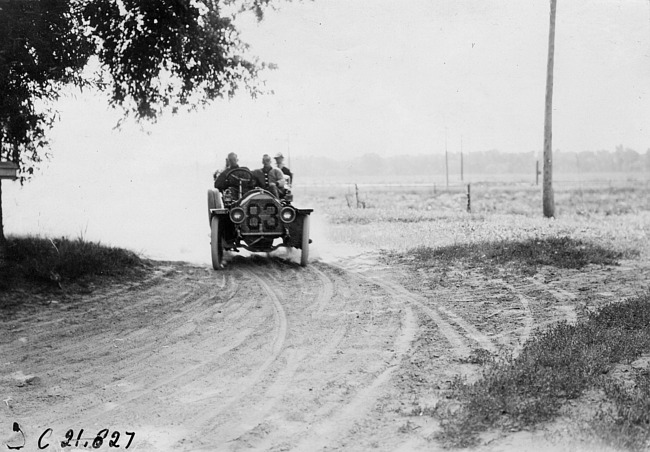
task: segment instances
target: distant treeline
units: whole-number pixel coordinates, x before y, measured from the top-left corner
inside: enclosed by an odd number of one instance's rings
[[[348,159],[337,159],[329,157],[307,156],[295,156],[291,162],[292,169],[299,174],[311,177],[320,177],[333,174],[342,175],[368,175],[372,174],[393,175],[418,175],[445,174],[445,154],[411,155],[384,157],[374,154],[367,154],[360,157]],[[553,166],[554,172],[565,173],[622,172],[650,172],[650,148],[644,154],[619,145],[615,151],[588,151],[576,152],[554,151]],[[506,153],[495,150],[463,153],[464,174],[534,174],[537,159],[542,170],[541,154],[537,152]],[[461,153],[449,153],[449,169],[451,175],[460,173]]]

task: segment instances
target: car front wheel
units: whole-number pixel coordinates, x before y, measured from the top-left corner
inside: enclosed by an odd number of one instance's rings
[[[304,218],[302,230],[301,250],[301,254],[300,265],[304,267],[308,264],[309,254],[309,232],[310,216],[306,215]]]

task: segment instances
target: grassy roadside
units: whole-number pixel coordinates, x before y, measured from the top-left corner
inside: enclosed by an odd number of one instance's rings
[[[514,431],[533,427],[559,417],[569,401],[578,399],[588,391],[594,391],[601,397],[596,412],[590,420],[591,428],[590,436],[597,435],[614,446],[632,450],[644,450],[650,440],[650,364],[633,366],[622,381],[614,371],[617,365],[628,365],[641,357],[650,356],[650,293],[605,306],[576,325],[560,323],[528,341],[518,356],[484,356],[482,378],[470,384],[458,378],[452,384],[449,404],[442,402],[433,415],[441,419],[442,430],[437,437],[445,446],[464,447],[477,445],[481,433],[490,429]],[[404,253],[393,253],[391,258],[397,258],[418,269],[431,268],[433,274],[452,266],[475,269],[483,274],[502,271],[512,275],[535,275],[542,265],[563,269],[581,269],[588,265],[617,265],[619,259],[638,255],[636,250],[616,251],[589,241],[560,236],[522,240],[509,240],[438,247],[421,246]]]
[[[518,357],[499,360],[493,357],[486,367],[480,380],[470,384],[457,380],[453,387],[454,398],[461,403],[461,408],[453,413],[440,410],[443,428],[438,438],[449,446],[470,446],[476,444],[479,433],[490,428],[517,430],[551,420],[556,417],[567,402],[578,398],[588,390],[595,390],[603,396],[597,414],[593,420],[594,432],[614,446],[634,450],[644,450],[650,440],[650,369],[642,359],[623,380],[613,375],[614,367],[620,363],[631,363],[650,352],[650,293],[636,298],[606,306],[575,326],[561,323],[528,342]]]
[[[502,240],[471,244],[462,244],[439,247],[420,246],[411,250],[407,255],[420,267],[435,266],[443,266],[453,263],[460,263],[469,267],[492,267],[496,265],[529,275],[535,274],[540,266],[552,266],[557,268],[578,269],[590,264],[601,265],[616,265],[619,258],[638,256],[638,252],[634,250],[620,251],[613,250],[591,242],[565,236],[532,238],[523,240]]]
[[[36,237],[8,237],[7,242],[7,251],[4,264],[0,269],[0,300],[11,300],[36,293],[71,295],[90,292],[94,287],[119,280],[137,278],[145,274],[148,264],[131,251],[107,246],[81,239],[72,240],[65,238],[52,239]]]

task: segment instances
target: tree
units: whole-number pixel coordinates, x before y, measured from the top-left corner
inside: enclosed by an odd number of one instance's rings
[[[546,217],[554,217],[554,196],[552,184],[552,108],[553,86],[554,49],[555,33],[556,0],[550,0],[550,20],[546,86],[545,109],[544,138],[543,165],[543,215]]]
[[[239,87],[245,87],[252,96],[259,92],[254,82],[258,73],[266,65],[253,58],[245,58],[247,47],[241,40],[233,21],[235,15],[252,10],[260,21],[269,0],[91,0],[0,0],[0,160],[12,161],[20,165],[21,183],[33,174],[34,168],[48,149],[47,132],[58,118],[54,103],[65,85],[103,90],[110,94],[110,104],[138,120],[153,120],[165,110],[177,111],[180,107],[195,108],[222,96],[232,96]],[[0,187],[0,258],[5,245]]]

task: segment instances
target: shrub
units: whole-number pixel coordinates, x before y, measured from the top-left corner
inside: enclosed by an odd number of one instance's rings
[[[78,282],[90,278],[108,276],[121,276],[131,273],[144,266],[142,260],[133,252],[119,248],[104,246],[98,243],[89,242],[82,239],[70,240],[65,238],[55,239],[49,239],[37,237],[8,237],[5,265],[0,270],[0,289],[8,290],[15,286],[21,280],[50,284],[53,282],[59,284],[63,283]]]

